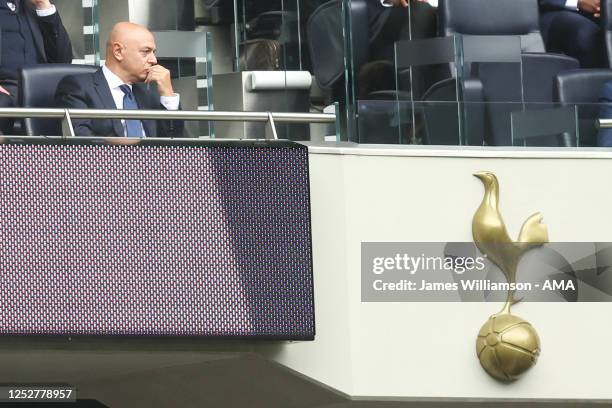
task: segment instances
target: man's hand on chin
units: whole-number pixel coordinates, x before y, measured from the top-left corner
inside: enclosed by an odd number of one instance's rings
[[[172,87],[170,71],[162,66],[160,65],[153,65],[149,70],[147,77],[144,82],[148,84],[152,82],[156,82],[160,96],[173,96],[174,92]]]
[[[29,0],[32,5],[38,10],[45,10],[51,8],[52,4],[51,4],[50,0]]]

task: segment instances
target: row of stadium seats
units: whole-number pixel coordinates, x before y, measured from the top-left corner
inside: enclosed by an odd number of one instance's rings
[[[430,57],[437,43],[430,40],[420,40],[396,44],[396,69],[398,80],[395,89],[369,94],[366,99],[399,99],[423,102],[452,101],[462,98],[462,102],[483,102],[487,103],[516,102],[526,104],[552,104],[597,103],[601,88],[612,77],[607,70],[580,70],[578,60],[564,55],[546,53],[543,39],[540,33],[538,4],[537,0],[439,0],[440,35],[446,37],[463,36],[468,43],[466,36],[475,36],[481,41],[471,49],[477,48],[475,55],[468,57],[469,46],[465,45],[466,58],[464,93],[458,96],[455,91],[457,85],[453,78],[438,80],[426,91],[418,92],[414,83],[414,69],[428,62],[417,60],[421,54]],[[307,36],[313,62],[313,73],[322,87],[332,88],[343,81],[344,63],[341,0],[333,0],[315,10],[309,21]],[[474,111],[468,124],[470,138],[469,144],[510,145],[510,112],[513,106],[489,104],[486,108],[486,118],[479,119],[479,113]],[[352,0],[350,9],[352,25],[352,71],[356,73],[369,61],[368,20],[366,0]],[[612,49],[612,19],[608,11],[612,4],[612,0],[603,0],[602,24],[606,27],[606,42],[608,50]],[[535,143],[547,145],[574,145],[577,141],[562,137],[552,137]],[[455,138],[443,139],[450,132],[432,132],[435,137],[425,142],[431,144],[455,144]],[[595,128],[590,125],[581,136],[583,145],[594,145]],[[401,77],[412,68],[413,85],[402,88]],[[436,61],[448,63],[451,68],[457,63],[453,56],[446,58],[438,54]],[[585,109],[583,121],[588,122],[597,115],[596,109]],[[519,47],[505,47],[509,36],[520,37]],[[451,122],[436,117],[429,120],[429,127]],[[397,58],[400,52],[416,58]],[[516,68],[516,61],[522,62],[520,72]],[[507,79],[513,76],[521,76],[515,81]],[[392,138],[398,132],[391,130]]]
[[[447,38],[454,36],[475,36],[489,40],[472,46],[482,54],[494,49],[494,58],[487,54],[465,59],[471,61],[462,82],[462,94],[457,94],[457,82],[455,78],[438,78],[428,90],[415,92],[414,87],[409,88],[412,92],[399,88],[373,92],[367,99],[402,99],[427,103],[458,101],[476,103],[471,109],[467,126],[470,145],[510,145],[511,129],[509,118],[513,106],[493,103],[506,102],[529,104],[548,104],[596,103],[601,89],[610,74],[605,70],[578,70],[578,63],[575,59],[562,55],[546,53],[539,29],[537,0],[440,0],[439,7],[441,33]],[[332,0],[317,8],[310,19],[308,26],[308,39],[314,65],[313,72],[321,86],[330,88],[343,80],[344,66],[344,40],[342,14],[342,0]],[[21,107],[52,107],[56,84],[64,75],[95,70],[93,66],[62,65],[44,67],[32,67],[23,71],[20,82]],[[367,36],[367,0],[351,0],[353,46],[352,55],[355,73],[369,61],[368,40],[359,37]],[[440,120],[441,110],[423,114],[431,132],[426,144],[457,144],[452,133],[438,127],[455,123],[452,119]],[[61,129],[57,120],[39,119],[25,119],[25,133],[29,135],[46,135],[59,134]],[[425,54],[431,40],[420,40],[402,44],[402,51],[410,55]],[[423,62],[399,59],[396,68],[400,77]],[[567,146],[575,144],[576,140],[555,137],[537,143]],[[503,55],[507,36],[520,37],[520,49],[507,48],[508,55]],[[582,140],[585,145],[594,144],[594,126],[585,126]],[[517,91],[517,81],[499,81],[500,77],[510,77],[518,73],[521,91]],[[451,67],[458,63],[453,58],[439,59]],[[520,73],[508,61],[522,62]],[[594,109],[585,123],[598,115]],[[604,7],[603,22],[610,18]],[[495,1],[494,9],[482,6]],[[466,38],[465,53],[470,49]],[[369,132],[378,136],[382,132]]]
[[[484,36],[520,36],[522,52],[545,53],[544,42],[540,33],[538,4],[538,0],[439,0],[440,34],[444,36],[461,35]],[[320,85],[325,88],[330,88],[340,79],[344,70],[344,40],[342,8],[343,0],[331,0],[316,9],[309,20],[307,30],[308,43],[313,61],[313,72]],[[367,0],[350,0],[350,10],[352,25],[351,32],[352,38],[351,47],[353,69],[356,73],[369,59],[369,46],[367,25],[368,15]],[[612,67],[612,13],[608,12],[612,5],[612,0],[603,0],[601,22],[606,32],[605,38],[609,62]],[[495,6],[491,7],[493,1]]]

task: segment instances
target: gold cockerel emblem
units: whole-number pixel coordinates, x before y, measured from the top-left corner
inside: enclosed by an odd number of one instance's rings
[[[505,274],[508,283],[516,283],[517,268],[521,258],[528,250],[548,242],[548,234],[546,226],[541,223],[543,217],[539,212],[531,216],[523,223],[517,242],[511,239],[499,209],[499,184],[496,176],[490,172],[483,171],[473,174],[482,181],[485,190],[483,199],[473,218],[472,225],[473,239],[479,250]],[[514,291],[510,290],[507,295],[506,301],[501,311],[493,316],[482,326],[477,339],[477,355],[484,369],[492,376],[503,381],[511,381],[516,379],[535,364],[540,351],[540,342],[537,333],[531,324],[519,317],[511,314],[511,307],[517,302]]]

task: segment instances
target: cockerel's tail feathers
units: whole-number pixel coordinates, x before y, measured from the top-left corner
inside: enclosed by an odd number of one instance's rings
[[[513,294],[511,302],[513,306],[514,305],[523,301],[524,299],[524,297],[517,298]]]
[[[531,244],[543,244],[548,242],[548,233],[546,225],[540,222],[543,220],[543,216],[538,212],[529,217],[524,223],[521,229],[518,239],[518,243]]]

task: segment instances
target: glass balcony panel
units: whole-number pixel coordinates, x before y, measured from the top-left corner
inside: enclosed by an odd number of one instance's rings
[[[373,144],[460,145],[459,139],[467,140],[466,146],[535,147],[559,148],[576,147],[612,147],[612,115],[607,114],[612,111],[612,104],[572,104],[562,105],[558,103],[480,102],[403,101],[380,100],[360,100],[358,106],[360,143]],[[501,145],[495,144],[496,126],[507,126],[511,137],[511,143]],[[598,123],[599,118],[610,120],[609,127],[599,128]],[[461,122],[459,113],[463,113],[465,120]]]

